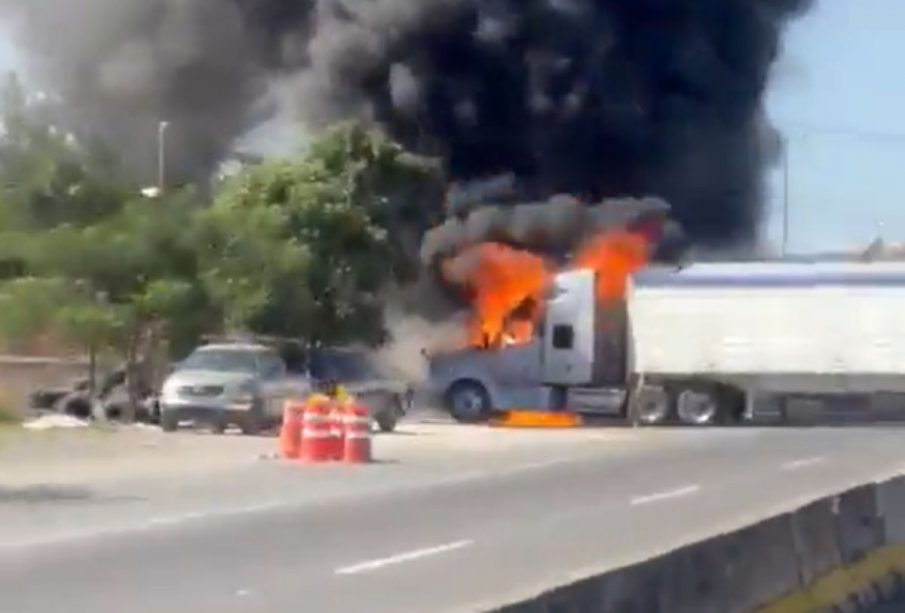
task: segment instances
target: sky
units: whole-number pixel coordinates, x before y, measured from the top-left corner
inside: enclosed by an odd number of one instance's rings
[[[812,11],[792,24],[785,37],[782,59],[776,65],[766,107],[774,123],[785,134],[788,144],[788,251],[796,253],[844,249],[866,244],[878,236],[896,242],[905,240],[905,70],[905,3],[901,0],[818,0]],[[776,246],[782,243],[782,173],[777,170],[770,174],[769,214],[765,224],[766,235]]]
[[[770,118],[785,136],[788,144],[788,251],[795,254],[862,247],[879,235],[891,242],[905,241],[905,69],[905,0],[816,0],[815,8],[788,27],[780,59],[775,66],[766,106]],[[782,242],[784,194],[781,167],[768,172],[767,212],[762,230],[765,238],[778,249]],[[15,66],[15,53],[7,39],[0,34],[0,69]]]

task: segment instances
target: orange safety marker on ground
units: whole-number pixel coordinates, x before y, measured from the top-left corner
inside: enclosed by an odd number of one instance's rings
[[[300,456],[303,424],[303,416],[305,409],[305,403],[294,400],[289,400],[284,405],[283,414],[279,436],[279,448],[280,456],[285,459],[296,459]]]
[[[345,432],[343,454],[343,461],[347,463],[368,463],[372,461],[371,431],[371,418],[369,409],[364,405],[357,403],[350,403],[345,412]]]
[[[308,403],[305,408],[303,419],[303,430],[301,444],[300,459],[305,462],[314,463],[325,462],[331,460],[331,452],[330,403]]]
[[[572,428],[581,426],[583,422],[579,414],[568,412],[523,411],[507,411],[490,421],[490,425],[495,427],[532,428]]]

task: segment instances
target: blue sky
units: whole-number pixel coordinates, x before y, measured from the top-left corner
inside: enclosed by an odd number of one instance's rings
[[[905,241],[905,29],[905,2],[901,0],[818,0],[814,10],[791,25],[785,39],[784,55],[777,67],[767,104],[768,112],[789,140],[789,250],[797,252],[842,248],[867,243],[879,233],[887,240]],[[767,236],[779,244],[781,235],[781,189],[780,172],[772,172]]]
[[[886,240],[905,241],[905,43],[905,0],[817,0],[814,10],[789,26],[767,101],[768,113],[789,141],[789,250],[795,252],[841,249],[868,243],[880,232]],[[770,191],[764,229],[765,237],[777,246],[781,241],[782,174],[774,169],[769,176]],[[0,35],[0,67],[13,64],[14,53],[5,38]]]

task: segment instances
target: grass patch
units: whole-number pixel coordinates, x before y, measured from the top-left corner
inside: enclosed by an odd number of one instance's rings
[[[0,427],[7,426],[14,426],[19,425],[22,421],[22,416],[20,411],[16,409],[4,394],[0,393]]]

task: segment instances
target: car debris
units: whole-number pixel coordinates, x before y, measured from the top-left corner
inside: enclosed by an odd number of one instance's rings
[[[22,427],[28,430],[39,431],[55,429],[69,429],[84,428],[90,425],[88,421],[70,415],[60,414],[46,414],[23,423]]]

